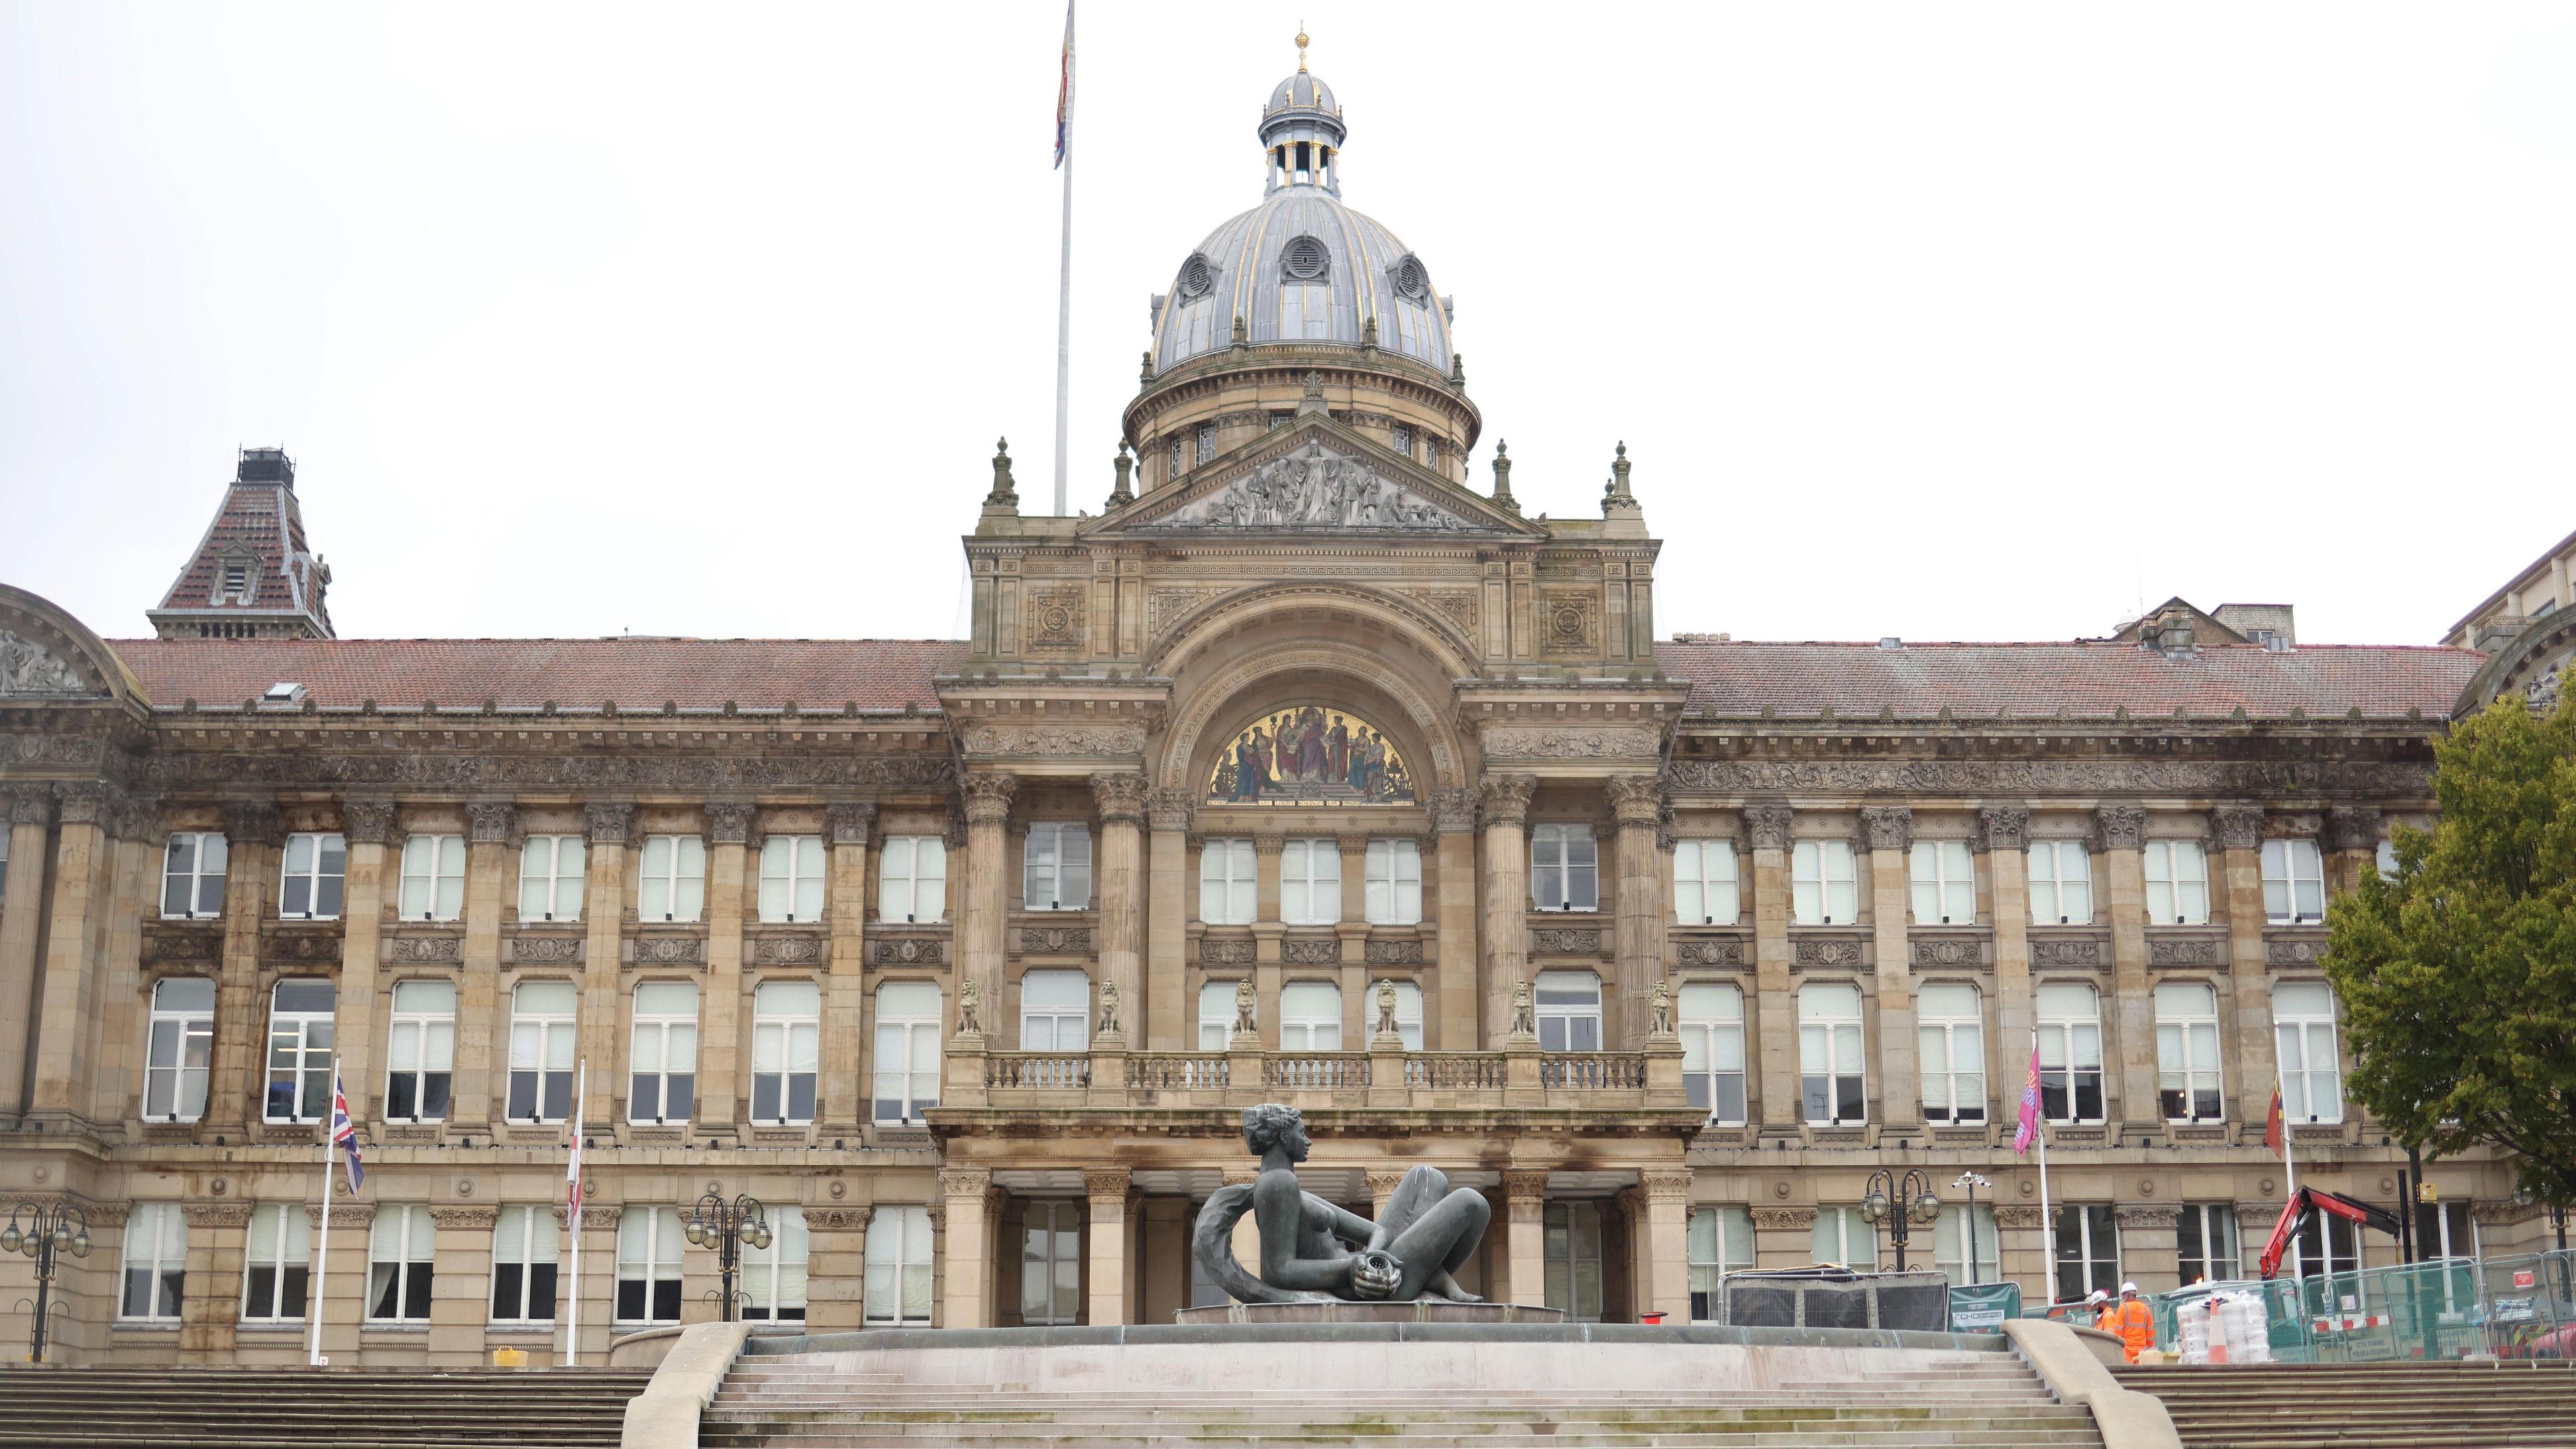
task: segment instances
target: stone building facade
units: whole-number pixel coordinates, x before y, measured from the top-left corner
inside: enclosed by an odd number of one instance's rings
[[[2285,1189],[2262,1127],[2276,1078],[2291,1096],[2301,1181],[2389,1201],[2403,1154],[2338,1092],[2340,1036],[2318,964],[2323,903],[2371,868],[2386,831],[2431,809],[2429,740],[2482,661],[2476,651],[2260,643],[2183,604],[2107,640],[2022,644],[1766,644],[1655,632],[1656,539],[1618,449],[1596,519],[1526,517],[1497,443],[1486,491],[1466,469],[1482,429],[1428,264],[1338,199],[1339,104],[1303,67],[1263,108],[1267,194],[1186,258],[1156,316],[1106,511],[1073,519],[1021,513],[1005,448],[971,535],[968,641],[340,640],[321,611],[319,560],[215,530],[144,638],[107,641],[42,598],[0,587],[0,789],[10,814],[0,925],[0,1201],[70,1199],[87,1213],[94,1251],[64,1264],[58,1353],[79,1362],[296,1359],[323,1194],[317,1132],[334,1060],[367,1143],[365,1188],[333,1206],[322,1341],[336,1362],[470,1364],[502,1345],[558,1353],[577,1252],[584,1354],[649,1324],[716,1313],[716,1257],[680,1227],[702,1193],[756,1194],[775,1227],[740,1286],[748,1312],[816,1325],[1160,1322],[1197,1295],[1185,1241],[1197,1200],[1249,1172],[1240,1108],[1293,1101],[1316,1128],[1310,1186],[1369,1207],[1417,1160],[1491,1195],[1496,1226],[1468,1287],[1604,1318],[1693,1313],[1728,1269],[1895,1257],[1857,1210],[1874,1172],[1921,1172],[1944,1206],[1914,1233],[1913,1260],[2048,1288],[2129,1277],[2152,1289],[2251,1259]],[[2538,1240],[2502,1163],[2469,1157],[2433,1167],[2459,1250]],[[2052,1276],[2034,1166],[2009,1146],[2035,1042],[2044,1063],[2059,1264]],[[245,454],[251,505],[292,512],[292,464]],[[590,1209],[577,1243],[561,1226],[568,1144],[585,1139]],[[22,1333],[29,1264],[0,1256],[0,1332]],[[2316,1238],[2300,1263],[2389,1260],[2393,1244]]]

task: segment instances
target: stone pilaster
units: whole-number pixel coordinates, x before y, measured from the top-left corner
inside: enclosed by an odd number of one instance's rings
[[[2180,1287],[2178,1245],[2179,1207],[2170,1204],[2140,1203],[2119,1205],[2113,1210],[2119,1229],[2120,1262],[2123,1279],[2137,1281],[2143,1294],[2166,1292]]]
[[[1640,1170],[1640,1188],[1644,1201],[1644,1226],[1650,1274],[1640,1282],[1636,1298],[1640,1312],[1662,1311],[1668,1324],[1688,1323],[1690,1316],[1688,1246],[1687,1241],[1688,1201],[1693,1174],[1686,1168]]]
[[[428,1363],[435,1367],[471,1367],[485,1363],[484,1346],[492,1299],[491,1270],[493,1240],[499,1209],[491,1205],[444,1205],[431,1208],[436,1267],[433,1279],[430,1325],[426,1336]]]
[[[1528,775],[1490,774],[1482,783],[1483,851],[1483,896],[1484,988],[1487,1050],[1501,1049],[1509,1030],[1513,985],[1528,978],[1527,912],[1529,907],[1527,816],[1537,779]]]
[[[2357,889],[2362,877],[2377,870],[2377,849],[2385,834],[2381,810],[2374,805],[2346,804],[2332,807],[2327,814],[2323,838],[2328,898]]]
[[[226,805],[224,825],[228,856],[222,947],[206,1123],[215,1133],[239,1132],[247,1120],[258,1120],[267,1022],[267,1002],[260,1000],[258,951],[261,924],[275,887],[280,842],[279,813],[272,802],[243,800]]]
[[[377,1057],[373,1030],[377,1017],[383,910],[389,881],[389,846],[396,810],[390,799],[343,800],[342,832],[346,845],[340,975],[335,1000],[334,1030],[342,1084],[363,1121],[381,1122],[385,1064]]]
[[[52,798],[42,787],[21,786],[0,798],[7,814],[0,826],[10,832],[6,875],[0,878],[0,1122],[14,1123],[26,1106],[22,1091],[31,1021],[35,1012],[36,956]]]
[[[1979,842],[1986,854],[1991,887],[1995,968],[1994,1015],[1998,1039],[1987,1053],[1990,1100],[2003,1103],[2006,1119],[2017,1111],[2021,1078],[2011,1069],[2017,1062],[2025,1068],[2035,1023],[2034,993],[2030,975],[2028,853],[2029,810],[2020,806],[1993,806],[1979,811]]]
[[[1130,772],[1093,773],[1090,784],[1099,820],[1099,848],[1096,859],[1095,878],[1099,928],[1098,985],[1115,984],[1121,1024],[1140,1009],[1144,893],[1142,837],[1147,781],[1142,774]]]
[[[2105,1054],[2116,1051],[2116,1061],[2106,1060],[2106,1088],[2115,1088],[2120,1096],[2115,1108],[2106,1103],[2106,1112],[2133,1131],[2152,1130],[2160,1121],[2157,1105],[2152,1003],[2148,972],[2143,857],[2144,810],[2136,807],[2106,806],[2095,811],[2094,846],[2099,863],[2100,904],[2107,905],[2112,929],[2113,982],[2112,1001],[2105,1004],[2105,1017],[2113,1019],[2113,1035]]]
[[[327,1251],[327,1271],[320,1271],[322,1298],[308,1298],[308,1315],[318,1306],[321,1316],[321,1350],[334,1364],[355,1364],[365,1312],[369,1267],[369,1231],[377,1208],[374,1203],[351,1201],[343,1192],[331,1204]],[[312,1234],[313,1264],[317,1271],[325,1268],[326,1254],[320,1203],[304,1205],[305,1221]]]
[[[1665,920],[1663,857],[1657,846],[1656,834],[1663,793],[1660,778],[1642,775],[1613,777],[1606,786],[1615,828],[1614,968],[1617,1009],[1614,1040],[1630,1051],[1644,1044],[1649,1024],[1651,991],[1663,975]]]
[[[1092,1326],[1119,1325],[1129,1322],[1127,1245],[1130,1234],[1127,1210],[1130,1176],[1126,1167],[1087,1168],[1083,1171],[1088,1213],[1088,1324]]]
[[[1813,1205],[1755,1206],[1749,1210],[1755,1233],[1755,1264],[1762,1269],[1804,1267],[1811,1264],[1814,1256],[1813,1233],[1817,1212]]]
[[[1913,824],[1910,807],[1873,805],[1860,811],[1871,872],[1871,909],[1874,935],[1878,1045],[1880,1059],[1878,1120],[1892,1130],[1919,1126],[1920,1111],[1914,1000],[1910,969],[1910,852]]]
[[[943,1264],[944,1278],[944,1328],[990,1327],[992,1265],[988,1255],[987,1193],[991,1186],[991,1171],[979,1168],[949,1168],[940,1170],[939,1178],[946,1205]]]
[[[1502,1173],[1507,1212],[1505,1224],[1509,1266],[1509,1302],[1533,1305],[1544,1304],[1544,1215],[1548,1173],[1536,1170],[1507,1170]]]
[[[575,1128],[580,1132],[607,1133],[616,1117],[616,1064],[624,1059],[616,1044],[626,873],[626,850],[634,814],[632,802],[594,800],[585,806],[584,966],[580,990],[579,1058],[602,1068],[601,1090],[588,1093],[579,1106],[585,1120]]]
[[[750,840],[757,810],[747,801],[710,802],[706,808],[708,842],[704,899],[707,924],[706,969],[701,1007],[700,1056],[692,1129],[698,1139],[732,1137],[738,1120],[735,1030],[742,987],[745,919],[757,910]]]
[[[1130,1020],[1141,1024],[1151,1051],[1181,1051],[1196,1047],[1194,1017],[1186,987],[1187,916],[1187,840],[1193,813],[1192,792],[1177,787],[1156,787],[1147,792],[1144,809],[1149,831],[1144,999],[1125,1007]]]
[[[497,1130],[507,1111],[509,1003],[500,998],[498,970],[500,912],[514,885],[508,867],[521,838],[515,806],[505,803],[478,803],[467,806],[469,826],[462,912],[464,925],[454,1059],[454,1121],[471,1128]]]
[[[2235,1122],[2260,1124],[2264,1119],[2277,1075],[2260,855],[2265,813],[2253,807],[2224,807],[2211,811],[2211,830],[2219,858],[2212,873],[2223,881],[2234,1012],[2223,1014],[2221,1057],[2225,1113]]]
[[[865,1246],[874,1210],[872,1205],[847,1206],[820,1204],[804,1207],[808,1238],[808,1301],[806,1327],[808,1332],[847,1332],[863,1327]]]
[[[60,826],[55,843],[53,881],[36,1015],[34,1090],[27,1115],[30,1119],[68,1124],[78,1113],[87,1077],[86,1024],[93,997],[94,938],[104,934],[112,893],[112,857],[105,826],[113,802],[106,786],[79,784],[59,787]]]
[[[1004,966],[1008,900],[1006,823],[1018,785],[1017,776],[995,773],[970,773],[962,779],[967,820],[967,864],[963,908],[958,928],[962,981],[973,981],[980,991],[988,1032],[996,1031],[1003,1000],[1000,988]]]
[[[831,856],[826,913],[831,936],[829,973],[820,980],[822,1016],[818,1047],[817,1133],[826,1139],[855,1137],[869,1113],[865,1028],[865,927],[868,911],[869,853],[877,809],[872,803],[842,802],[826,808],[826,834]]]
[[[1462,787],[1437,791],[1430,800],[1433,858],[1424,862],[1427,915],[1437,923],[1437,1021],[1426,1015],[1425,1048],[1450,1052],[1475,1049],[1480,1041],[1478,973],[1479,943],[1475,837],[1475,791]],[[1507,1017],[1488,1014],[1487,1028],[1497,1040],[1507,1024]]]
[[[1748,806],[1742,813],[1752,857],[1751,890],[1755,936],[1753,1037],[1747,1042],[1756,1054],[1761,1095],[1760,1120],[1764,1135],[1794,1134],[1801,1120],[1796,1006],[1792,981],[1793,955],[1788,929],[1793,909],[1788,860],[1792,811],[1783,805]]]
[[[181,1211],[188,1230],[178,1347],[182,1363],[227,1364],[233,1356],[243,1283],[247,1228],[254,1207],[249,1201],[220,1201],[184,1203]]]

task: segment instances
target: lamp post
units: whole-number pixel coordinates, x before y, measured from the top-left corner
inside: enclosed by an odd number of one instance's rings
[[[730,1203],[713,1191],[700,1196],[684,1225],[684,1235],[690,1244],[714,1249],[718,1253],[722,1295],[720,1306],[721,1321],[734,1322],[737,1316],[736,1280],[741,1246],[764,1249],[773,1241],[762,1204],[748,1193],[738,1194]]]
[[[1863,1218],[1874,1225],[1885,1224],[1895,1253],[1896,1267],[1901,1273],[1906,1267],[1906,1248],[1910,1239],[1910,1225],[1934,1223],[1941,1205],[1932,1192],[1929,1180],[1919,1170],[1907,1169],[1899,1181],[1889,1169],[1880,1169],[1869,1178],[1859,1210]]]
[[[1963,1173],[1952,1185],[1964,1190],[1966,1194],[1965,1225],[1966,1259],[1965,1266],[1968,1283],[1973,1286],[1978,1283],[1978,1249],[1974,1210],[1975,1192],[1981,1188],[1992,1189],[1991,1181],[1971,1170]]]
[[[48,1335],[51,1287],[57,1271],[58,1254],[67,1248],[74,1257],[86,1257],[90,1246],[85,1214],[68,1200],[47,1205],[25,1200],[12,1208],[8,1225],[0,1230],[0,1252],[20,1252],[36,1260],[37,1288],[29,1363],[42,1364]]]

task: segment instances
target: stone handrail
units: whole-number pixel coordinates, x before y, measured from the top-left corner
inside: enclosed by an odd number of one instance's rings
[[[1485,1089],[1500,1090],[1506,1085],[1506,1056],[1498,1052],[1459,1052],[1455,1053],[1407,1052],[1405,1062],[1406,1085],[1413,1087]]]
[[[1130,1059],[1128,1065],[1128,1084],[1133,1087],[1157,1090],[1184,1090],[1226,1087],[1229,1083],[1229,1063],[1224,1055],[1215,1052],[1183,1055],[1161,1054],[1141,1054]]]
[[[1091,1080],[1091,1059],[1087,1053],[992,1053],[985,1056],[985,1085],[989,1088],[1087,1088]]]
[[[1541,1085],[1553,1089],[1598,1090],[1637,1090],[1646,1087],[1646,1069],[1644,1056],[1634,1053],[1577,1053],[1548,1054],[1540,1060]]]
[[[1366,1087],[1371,1082],[1370,1061],[1366,1053],[1283,1053],[1264,1053],[1263,1064],[1263,1084],[1270,1087],[1317,1090]]]

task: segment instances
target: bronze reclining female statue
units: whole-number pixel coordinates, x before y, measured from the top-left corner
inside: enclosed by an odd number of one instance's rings
[[[1247,1146],[1262,1157],[1262,1172],[1252,1185],[1228,1184],[1209,1197],[1192,1234],[1195,1257],[1203,1273],[1241,1302],[1482,1300],[1460,1288],[1452,1275],[1477,1250],[1491,1211],[1483,1195],[1471,1189],[1450,1190],[1443,1172],[1420,1163],[1407,1171],[1376,1224],[1302,1190],[1294,1170],[1312,1148],[1299,1110],[1279,1103],[1246,1108],[1242,1127]],[[1253,1212],[1260,1230],[1261,1274],[1255,1278],[1235,1259],[1231,1244],[1232,1229],[1246,1211]]]

